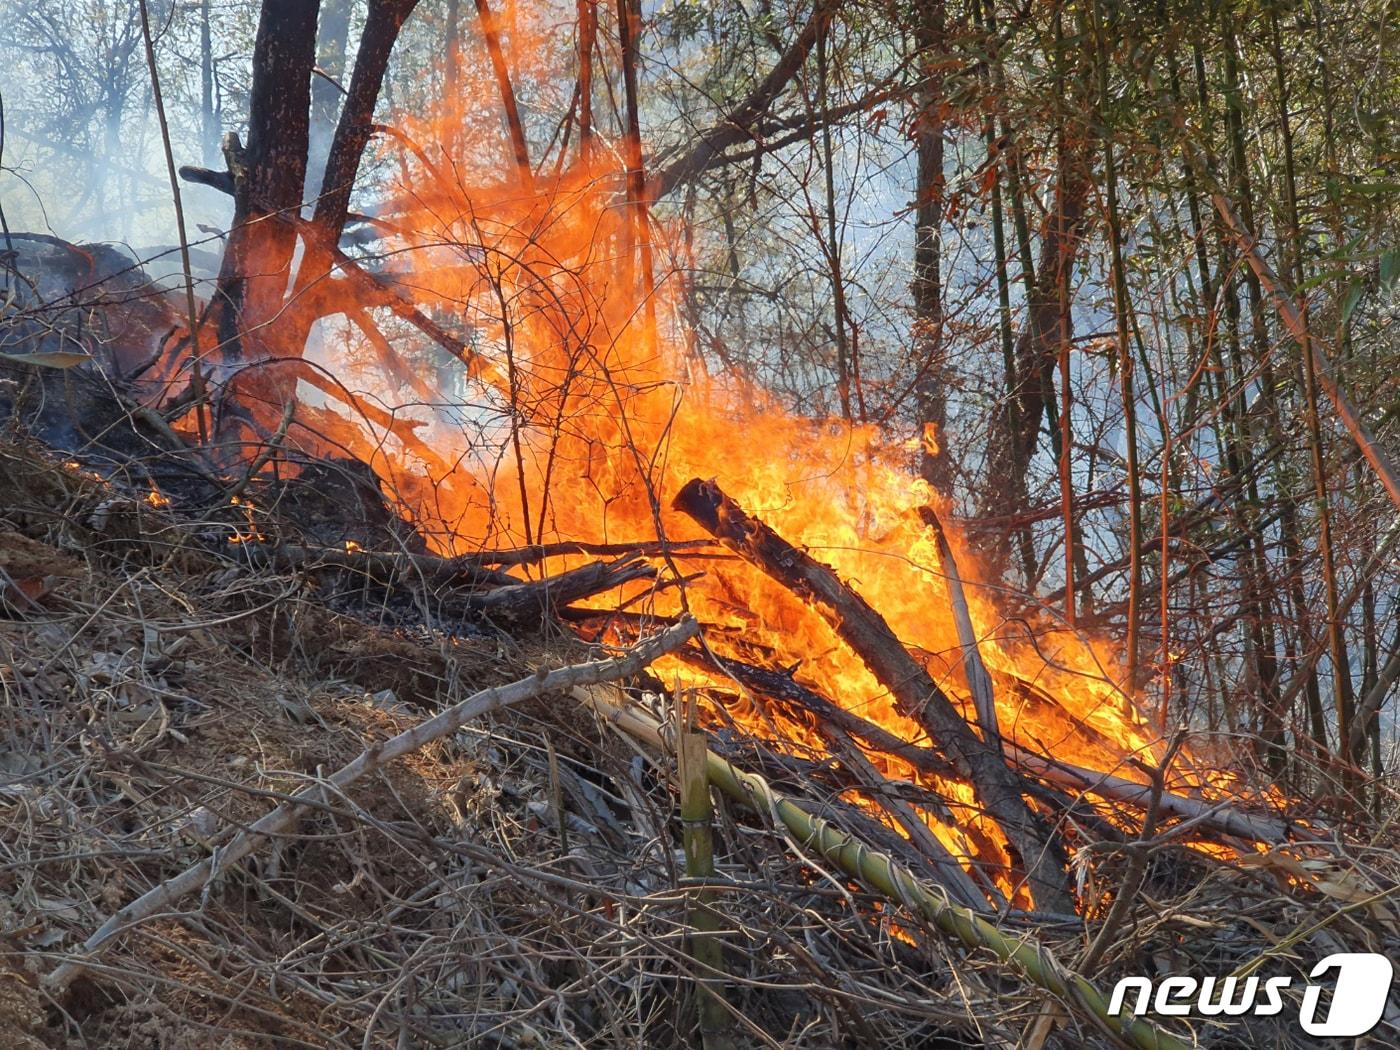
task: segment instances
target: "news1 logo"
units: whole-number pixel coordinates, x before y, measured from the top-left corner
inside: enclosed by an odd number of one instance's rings
[[[1370,953],[1338,953],[1327,956],[1311,969],[1298,1020],[1304,1032],[1312,1036],[1341,1038],[1361,1036],[1375,1028],[1383,1016],[1393,980],[1393,964],[1387,956]],[[1111,996],[1109,1014],[1121,1016],[1130,993],[1135,993],[1131,1012],[1135,1016],[1150,1012],[1164,1016],[1272,1016],[1284,1010],[1282,991],[1293,984],[1292,976],[1235,978],[1169,976],[1155,983],[1147,977],[1130,976],[1118,981]],[[1331,1007],[1321,1019],[1317,1016],[1324,987],[1314,982],[1336,971]]]

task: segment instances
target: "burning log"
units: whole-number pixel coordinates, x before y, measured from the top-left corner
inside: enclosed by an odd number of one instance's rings
[[[785,674],[687,647],[674,655],[696,666],[719,670],[749,689],[777,700],[796,705],[876,751],[899,758],[919,772],[946,778],[957,773],[937,752],[902,739],[846,709]],[[1193,829],[1229,838],[1272,845],[1298,840],[1314,841],[1317,837],[1302,826],[1271,814],[1245,811],[1228,803],[1163,791],[1156,805],[1160,815],[1190,823]],[[1126,778],[1065,763],[1003,739],[1006,754],[1021,770],[1074,797],[1089,794],[1144,813],[1152,803],[1153,787]]]
[[[1039,909],[1070,914],[1075,911],[1067,885],[1061,849],[1040,827],[1023,798],[1024,785],[991,743],[977,737],[923,666],[916,662],[882,616],[830,569],[783,539],[765,524],[751,517],[713,482],[693,479],[682,488],[672,504],[761,570],[816,608],[892,694],[906,714],[918,720],[973,788],[986,812],[1000,825],[1024,870],[1032,894]]]

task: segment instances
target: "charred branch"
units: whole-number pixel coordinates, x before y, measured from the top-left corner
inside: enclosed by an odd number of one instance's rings
[[[552,614],[560,607],[613,589],[634,581],[653,578],[656,570],[634,555],[627,555],[612,561],[591,563],[538,581],[518,582],[492,590],[472,599],[472,605],[478,612],[491,618],[520,623],[537,622]]]
[[[902,712],[923,724],[939,748],[971,783],[987,813],[1000,825],[1026,876],[1039,909],[1067,913],[1075,911],[1065,880],[1063,856],[1056,843],[1038,824],[1022,797],[1026,787],[1017,774],[1010,770],[992,745],[978,738],[925,669],[910,654],[882,616],[829,568],[793,546],[759,520],[751,517],[713,482],[692,479],[677,495],[673,505],[817,610],[895,697]]]

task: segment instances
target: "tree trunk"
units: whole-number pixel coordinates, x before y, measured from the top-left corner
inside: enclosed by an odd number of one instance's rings
[[[313,200],[321,190],[321,179],[330,152],[342,98],[351,10],[350,0],[330,0],[323,10],[320,22],[316,64],[320,72],[312,81],[312,112],[306,196]]]
[[[947,411],[943,335],[940,224],[945,189],[944,158],[943,82],[939,66],[945,55],[945,10],[942,0],[922,4],[915,28],[917,62],[922,74],[917,100],[919,109],[913,135],[916,152],[916,199],[913,268],[913,324],[914,362],[920,376],[914,387],[917,420],[926,433],[932,427],[934,442],[925,441],[920,467],[922,476],[938,491],[949,492],[951,477],[945,434]]]
[[[290,219],[300,214],[308,154],[311,73],[314,63],[319,0],[266,0],[262,7],[254,49],[247,146],[243,149],[232,135],[226,140],[225,151],[233,181],[235,202],[234,217],[216,289],[220,364],[226,367],[243,360],[301,348],[278,347],[273,323],[283,308],[297,235]]]
[[[371,0],[358,49],[354,68],[321,182],[322,194],[317,203],[313,218],[317,239],[331,248],[338,243],[345,224],[351,194],[363,153],[371,135],[373,115],[393,48],[403,26],[416,7],[418,0]]]

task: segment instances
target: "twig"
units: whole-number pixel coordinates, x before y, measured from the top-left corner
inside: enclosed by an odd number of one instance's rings
[[[454,732],[473,719],[542,694],[620,679],[637,673],[661,655],[675,650],[700,632],[698,623],[688,618],[677,625],[643,641],[623,655],[614,658],[540,671],[529,677],[478,692],[436,716],[368,749],[328,778],[296,793],[307,802],[281,804],[208,857],[144,894],[110,917],[82,946],[82,956],[63,963],[43,979],[43,986],[51,995],[60,996],[114,938],[151,917],[170,909],[177,901],[198,890],[259,847],[269,837],[289,831],[312,806],[323,801],[327,788],[339,791],[390,762]]]
[[[224,495],[226,501],[242,493],[283,442],[295,412],[296,402],[291,399],[284,406],[282,418],[276,431],[259,451],[242,476]]]
[[[191,388],[194,394],[197,428],[201,445],[207,444],[208,436],[204,412],[205,388],[199,353],[198,327],[199,323],[182,201],[154,51],[147,0],[138,0],[145,50],[152,86],[153,98],[161,134],[177,226],[185,287],[191,357]]]

